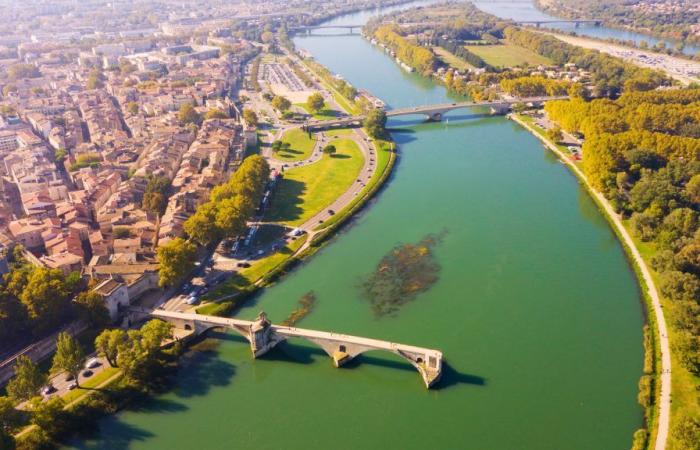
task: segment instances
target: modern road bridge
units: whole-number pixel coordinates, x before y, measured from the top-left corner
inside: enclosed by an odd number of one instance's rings
[[[596,26],[600,26],[603,20],[597,19],[546,19],[544,20],[521,20],[515,21],[516,24],[521,25],[534,25],[539,28],[542,25],[554,24],[563,23],[569,23],[573,24],[577,26],[583,24],[592,24]]]
[[[405,359],[418,370],[425,384],[429,388],[439,380],[442,370],[442,353],[437,350],[418,347],[356,336],[277,325],[271,323],[264,312],[260,313],[257,319],[253,321],[170,311],[158,309],[131,308],[130,311],[134,319],[152,317],[172,323],[176,328],[193,331],[197,336],[211,328],[227,328],[239,333],[249,341],[253,355],[257,358],[288,338],[302,338],[319,346],[332,358],[335,366],[339,367],[362,353],[374,350],[381,350],[394,353]]]
[[[477,107],[489,107],[492,114],[504,114],[508,112],[513,105],[521,103],[535,106],[539,106],[548,101],[568,99],[568,96],[537,96],[539,97],[517,98],[505,100],[481,101],[474,101],[427,105],[412,107],[394,109],[386,111],[387,118],[414,115],[420,115],[425,117],[430,121],[441,121],[444,115],[448,112],[453,110]],[[342,127],[343,126],[360,126],[365,118],[364,114],[331,120],[314,120],[308,121],[305,125],[308,130]]]
[[[314,30],[323,29],[330,29],[347,30],[350,34],[354,30],[358,30],[362,29],[363,25],[359,25],[351,24],[346,25],[312,25],[295,27],[292,31],[299,32],[310,32]]]

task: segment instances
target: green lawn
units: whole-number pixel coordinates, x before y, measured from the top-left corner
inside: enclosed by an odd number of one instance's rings
[[[267,215],[266,221],[273,221],[292,226],[298,226],[328,206],[352,185],[360,172],[364,162],[364,158],[357,144],[350,139],[337,139],[329,142],[336,147],[337,153],[332,156],[325,155],[319,161],[307,166],[292,169],[286,172],[278,187],[274,196],[272,206]]]
[[[302,109],[307,113],[311,115],[314,119],[321,120],[329,120],[334,119],[338,117],[338,112],[334,110],[327,107],[318,112],[314,112],[310,110],[310,109],[306,104],[302,103],[298,103],[294,105]]]
[[[488,64],[495,67],[512,67],[522,65],[526,63],[530,65],[549,65],[553,62],[547,58],[537,54],[525,48],[508,43],[504,43],[497,45],[474,45],[476,46],[467,45],[466,48],[473,53],[480,57]]]
[[[81,383],[80,387],[66,393],[62,398],[67,404],[79,399],[84,396],[89,395],[94,392],[95,388],[109,379],[120,371],[120,369],[111,367],[106,367],[105,369],[85,381]]]
[[[438,57],[442,62],[453,68],[461,71],[465,71],[473,68],[473,66],[442,47],[436,46],[432,48],[433,51]]]
[[[315,145],[316,140],[313,135],[309,136],[309,134],[298,128],[294,128],[284,133],[281,138],[282,141],[290,144],[290,150],[281,150],[274,155],[276,159],[288,161],[298,161],[306,159],[310,156]]]

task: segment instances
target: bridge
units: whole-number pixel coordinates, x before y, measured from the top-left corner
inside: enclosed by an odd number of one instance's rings
[[[302,338],[319,346],[332,358],[335,366],[339,367],[361,354],[369,351],[378,350],[386,351],[399,355],[415,367],[421,376],[427,388],[433,386],[440,378],[442,371],[442,353],[436,350],[373,339],[342,334],[277,325],[272,324],[263,311],[254,321],[169,311],[158,309],[131,308],[130,311],[134,319],[152,317],[172,323],[176,328],[192,331],[198,335],[212,328],[221,328],[230,329],[242,335],[250,344],[254,359],[261,356],[281,342],[289,338]]]
[[[565,95],[563,96],[544,96],[487,101],[473,101],[427,105],[394,109],[386,111],[387,118],[412,115],[420,115],[426,117],[428,121],[441,121],[444,115],[448,112],[453,110],[477,107],[489,107],[491,114],[504,114],[508,112],[514,104],[524,103],[533,106],[540,106],[547,101],[568,99],[569,97]],[[306,129],[311,130],[352,126],[361,126],[365,116],[359,115],[330,120],[314,120],[308,121],[305,125]]]
[[[363,25],[348,24],[350,25],[312,25],[295,27],[292,31],[297,32],[302,32],[309,33],[314,30],[323,29],[331,29],[346,30],[352,34],[353,30],[358,30],[362,29]]]
[[[565,19],[556,19],[534,20],[529,21],[525,20],[514,21],[518,25],[533,25],[539,27],[542,25],[554,24],[561,23],[561,24],[568,23],[574,24],[576,26],[583,24],[592,24],[596,26],[600,26],[602,24],[602,20],[598,19]]]

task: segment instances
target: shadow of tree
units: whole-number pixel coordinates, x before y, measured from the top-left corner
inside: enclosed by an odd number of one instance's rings
[[[73,447],[82,450],[129,450],[134,442],[143,442],[155,435],[150,432],[131,424],[124,423],[116,417],[110,417],[98,427],[82,437],[95,440],[88,440],[72,441],[68,443]],[[105,433],[101,433],[101,428],[108,428],[109,432]]]
[[[270,208],[267,215],[266,220],[271,221],[289,221],[298,219],[304,211],[300,206],[303,201],[302,196],[306,189],[305,183],[299,181],[286,178],[282,178],[279,183]]]
[[[349,155],[343,154],[332,154],[334,155],[329,155],[334,159],[348,159],[353,158]]]

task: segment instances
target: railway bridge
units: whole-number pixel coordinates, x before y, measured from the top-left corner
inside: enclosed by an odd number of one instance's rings
[[[176,328],[192,331],[198,335],[212,328],[221,328],[230,329],[238,333],[249,341],[254,359],[261,356],[281,342],[289,338],[301,338],[320,346],[332,359],[335,366],[339,367],[361,354],[373,350],[383,350],[399,355],[417,369],[428,389],[440,379],[442,371],[442,353],[437,350],[362,337],[272,324],[263,311],[254,321],[169,311],[158,309],[130,308],[132,319],[137,320],[151,317],[172,323]]]

